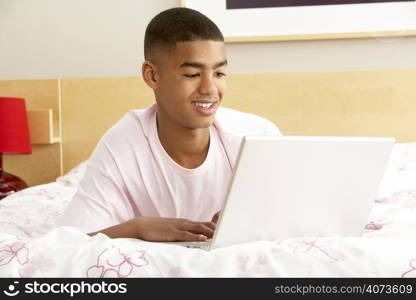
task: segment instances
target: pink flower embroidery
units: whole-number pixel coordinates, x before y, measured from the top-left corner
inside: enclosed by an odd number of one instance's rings
[[[181,274],[181,268],[179,267],[174,267],[170,268],[168,272],[167,277],[184,277]]]
[[[251,256],[238,256],[237,261],[238,259],[240,274],[239,272],[239,276],[245,276],[243,277],[250,276],[255,276],[260,274],[264,267],[266,267],[269,263],[267,256],[259,256],[256,260],[253,256],[252,258],[255,259],[255,263],[250,261]]]
[[[369,222],[369,223],[365,225],[365,229],[370,230],[379,230],[383,228],[383,225],[380,224],[373,221]]]
[[[87,270],[87,277],[113,277],[124,278],[130,276],[134,268],[143,266],[148,265],[148,261],[145,257],[145,251],[135,251],[127,254],[123,253],[118,249],[116,254],[112,255],[108,252],[106,252],[110,250],[107,248],[101,252],[97,258],[97,264],[90,266]],[[103,256],[108,258],[102,258]]]
[[[34,273],[38,271],[45,272],[46,272],[50,271],[55,268],[55,263],[53,259],[49,258],[49,256],[42,253],[39,253],[32,256],[29,263],[27,264],[19,270],[19,273],[21,277],[32,277]]]
[[[17,261],[20,265],[24,265],[28,263],[29,259],[28,258],[29,251],[27,247],[26,248],[26,243],[24,243],[20,241],[17,241],[11,244],[7,245],[6,245],[0,248],[0,266],[3,266],[8,264],[14,259],[18,260]]]
[[[410,269],[404,272],[401,276],[402,278],[409,277],[416,277],[416,259],[413,259],[409,261],[409,263]]]
[[[344,255],[335,250],[329,248],[332,246],[333,242],[329,240],[316,239],[312,240],[303,239],[302,241],[292,243],[290,246],[293,250],[293,253],[304,253],[308,252],[312,250],[316,250],[325,255],[333,262],[337,262],[343,259]]]

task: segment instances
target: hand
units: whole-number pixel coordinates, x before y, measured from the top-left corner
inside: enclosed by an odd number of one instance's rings
[[[138,231],[138,238],[148,241],[160,242],[171,241],[204,241],[212,237],[215,229],[215,222],[196,222],[184,219],[170,218],[138,217],[132,220]]]
[[[211,222],[216,224],[217,222],[221,211],[218,211],[212,218]]]

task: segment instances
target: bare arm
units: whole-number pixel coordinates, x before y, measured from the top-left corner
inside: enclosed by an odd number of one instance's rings
[[[148,241],[160,242],[177,241],[204,241],[212,237],[215,227],[215,222],[196,222],[184,219],[170,218],[137,217],[136,217],[128,221],[96,232],[90,233],[87,235],[92,236],[98,233],[102,233],[111,238],[131,238],[142,239]]]

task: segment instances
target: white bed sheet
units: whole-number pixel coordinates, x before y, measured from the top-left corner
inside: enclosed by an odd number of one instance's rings
[[[153,243],[131,239],[111,239],[101,234],[91,237],[73,228],[67,227],[56,228],[56,220],[62,213],[74,194],[78,183],[84,173],[85,162],[55,182],[26,189],[0,201],[0,276],[5,277],[206,277],[416,277],[416,143],[396,144],[368,223],[362,237],[300,238],[253,242],[207,251],[160,243]]]

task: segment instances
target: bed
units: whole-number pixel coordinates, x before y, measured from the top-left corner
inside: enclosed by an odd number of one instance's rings
[[[407,71],[363,72],[316,74],[281,74],[239,75],[230,79],[231,85],[238,86],[227,100],[230,107],[259,114],[277,123],[284,134],[363,135],[396,136],[397,140],[367,223],[360,237],[332,237],[324,238],[308,237],[251,242],[207,251],[162,243],[154,243],[131,239],[110,239],[102,234],[91,237],[76,229],[68,227],[57,227],[56,222],[73,196],[84,173],[89,155],[100,136],[126,110],[138,104],[131,99],[150,99],[149,91],[144,92],[134,79],[71,79],[58,81],[59,88],[44,88],[53,82],[0,82],[0,92],[12,96],[17,86],[26,93],[20,95],[37,102],[37,91],[41,86],[44,100],[46,89],[54,95],[58,92],[60,104],[52,107],[59,124],[57,131],[61,136],[61,143],[34,147],[34,160],[17,163],[17,158],[6,161],[7,171],[26,178],[31,186],[0,201],[0,277],[274,277],[416,277],[416,137],[412,126],[415,118],[414,100],[415,90],[409,77],[416,76],[416,71]],[[48,166],[48,174],[59,174],[51,179],[34,172],[40,163]],[[118,102],[111,104],[104,100],[122,94],[129,104]],[[22,165],[34,166],[23,175],[18,172]],[[277,92],[276,85],[262,86],[268,81],[279,82],[281,87]],[[98,117],[89,123],[93,106]],[[306,105],[300,99],[308,98],[313,102]],[[367,98],[377,99],[377,106],[375,101],[363,102]],[[236,105],[237,101],[244,104],[242,108]],[[257,101],[247,101],[253,96]],[[333,104],[327,99],[332,95]],[[139,105],[147,105],[147,100]]]
[[[310,237],[252,242],[208,251],[161,243],[154,243],[131,239],[111,239],[101,234],[91,237],[73,228],[67,227],[56,227],[56,220],[60,216],[71,199],[84,172],[87,161],[82,163],[54,182],[32,187],[5,198],[0,204],[0,275],[6,277],[214,277],[416,277],[416,143],[402,143],[395,146],[368,222],[361,237],[340,237],[318,238]]]

